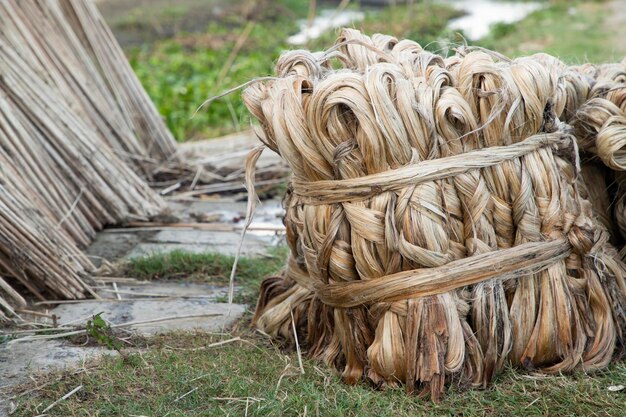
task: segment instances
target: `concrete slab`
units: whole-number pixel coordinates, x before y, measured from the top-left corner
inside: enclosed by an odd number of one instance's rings
[[[240,239],[240,233],[236,232],[224,232],[189,230],[188,229],[167,229],[159,232],[148,240],[138,244],[124,257],[127,258],[134,258],[153,254],[166,253],[176,250],[194,253],[204,253],[215,252],[231,256],[235,255]],[[242,256],[254,257],[263,255],[272,244],[267,239],[254,235],[246,235],[242,247]]]
[[[62,340],[41,340],[35,341],[0,345],[0,389],[30,381],[29,376],[54,369],[59,370],[76,367],[86,360],[105,354],[115,355],[118,353],[101,347],[88,347],[74,346]]]
[[[204,253],[212,251],[207,245],[184,244],[176,243],[140,243],[129,253],[124,256],[125,259],[129,259],[142,257],[160,254],[164,254],[175,251],[180,251],[192,253]]]
[[[161,299],[134,301],[128,301],[92,302],[60,305],[50,312],[58,316],[59,325],[75,322],[77,318],[83,318],[83,322],[94,315],[101,313],[101,317],[111,323],[117,324],[165,319],[168,321],[145,324],[140,324],[124,328],[134,330],[140,335],[149,336],[170,331],[191,330],[200,330],[210,332],[220,332],[232,325],[244,312],[247,307],[237,304],[217,303],[201,298],[191,298],[187,299]],[[195,316],[190,318],[175,319],[176,317]]]
[[[134,284],[117,285],[122,300],[118,300],[116,295],[108,285],[96,288],[103,299],[76,303],[62,304],[47,312],[51,315],[55,315],[60,326],[84,325],[92,316],[100,313],[102,318],[113,324],[120,324],[133,322],[137,324],[124,328],[144,336],[148,336],[175,331],[191,331],[220,332],[225,331],[239,319],[247,308],[246,305],[221,303],[216,301],[224,298],[228,291],[227,287],[202,284],[167,282],[138,282]],[[13,386],[27,382],[31,376],[39,373],[78,367],[83,361],[104,355],[117,353],[104,348],[76,346],[65,340],[52,339],[20,342],[14,341],[0,345],[0,417],[8,414],[10,403],[2,400],[8,398],[8,389]]]
[[[214,245],[219,243],[218,239],[222,236],[222,233],[208,233],[202,230],[170,229],[166,229],[159,232],[150,239],[148,239],[148,242],[155,243],[162,243],[167,244],[172,243],[187,244],[210,245]],[[229,236],[228,232],[225,236]]]
[[[132,229],[127,229],[127,231],[120,233],[110,233],[105,230],[97,234],[95,239],[85,252],[96,266],[100,266],[103,260],[111,262],[121,259],[134,249],[140,243],[149,239],[159,231]]]
[[[106,231],[106,229],[98,234],[96,239],[86,252],[98,266],[101,259],[113,262],[124,258],[128,259],[178,250],[194,253],[214,252],[229,255],[235,255],[240,237],[240,230],[230,231],[198,230],[179,228],[164,228],[160,230],[130,229]],[[181,202],[169,201],[170,207],[182,223],[193,223],[210,219],[209,223],[214,222],[240,227],[244,225],[246,203],[229,199],[186,201]],[[258,206],[251,228],[247,233],[242,246],[242,255],[249,257],[263,256],[268,248],[277,245],[282,240],[282,233],[276,233],[275,228],[282,226],[282,216],[284,212],[279,200],[265,201]]]
[[[245,158],[249,151],[260,144],[260,142],[252,130],[238,132],[227,136],[198,141],[190,141],[179,144],[179,151],[183,159],[192,162],[211,165],[213,171],[231,175],[235,172],[241,172],[244,165]],[[287,165],[281,157],[269,149],[266,149],[257,162],[257,170],[272,167],[287,169]],[[238,176],[243,179],[243,172]]]
[[[172,297],[201,297],[213,302],[219,302],[224,299],[228,292],[228,287],[221,285],[214,285],[199,283],[193,283],[173,281],[137,281],[136,283],[130,284],[117,284],[119,290],[122,298],[144,298],[148,296],[156,296],[158,295]],[[115,299],[116,295],[113,291],[112,286],[107,286],[103,288],[96,288],[98,295],[103,298]],[[239,291],[239,287],[235,286],[235,292]]]
[[[216,200],[180,201],[169,201],[168,205],[185,221],[193,222],[203,218],[208,218],[215,222],[230,224],[241,228],[245,222],[246,202],[227,199],[218,199]],[[283,224],[282,220],[284,213],[281,200],[266,200],[258,204],[249,230],[246,235],[246,240],[250,236],[255,236],[260,238],[271,244],[276,244],[278,240],[276,231],[270,230],[278,227],[282,228]],[[268,228],[268,230],[263,230],[263,228]]]

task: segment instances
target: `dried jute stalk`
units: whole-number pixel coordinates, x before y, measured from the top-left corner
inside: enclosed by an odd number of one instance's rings
[[[285,200],[287,239],[292,253],[283,275],[264,280],[253,323],[271,336],[293,341],[292,323],[308,354],[340,369],[346,382],[355,383],[365,377],[380,385],[406,384],[407,390],[428,393],[438,401],[448,380],[471,386],[485,386],[506,363],[556,373],[581,368],[589,370],[605,367],[623,342],[625,297],[624,268],[603,227],[592,220],[591,205],[578,194],[576,179],[579,168],[575,138],[556,118],[577,106],[576,84],[564,82],[564,69],[543,55],[510,61],[492,52],[463,50],[447,60],[423,50],[417,43],[381,35],[367,37],[354,30],[344,30],[336,46],[325,52],[294,51],[285,53],[277,62],[277,79],[253,84],[243,93],[246,104],[260,124],[257,134],[266,145],[281,155],[294,172]]]
[[[19,310],[27,305],[26,293],[39,300],[73,299],[97,296],[88,284],[95,265],[81,250],[95,238],[96,232],[106,225],[131,220],[145,220],[166,210],[165,202],[134,172],[129,163],[139,172],[144,172],[145,164],[132,162],[126,157],[139,161],[153,154],[134,137],[141,127],[163,157],[155,162],[167,160],[167,134],[156,135],[154,117],[158,115],[125,94],[113,94],[116,87],[130,85],[122,82],[108,83],[95,65],[109,60],[111,54],[92,61],[81,42],[88,38],[103,41],[97,34],[103,30],[94,6],[89,2],[70,1],[4,0],[0,2],[0,322],[11,320],[20,321]],[[81,21],[80,28],[72,29],[68,16],[63,17],[62,9]],[[132,92],[128,95],[142,102],[146,92]],[[100,29],[88,25],[93,17]],[[97,45],[93,45],[92,53],[97,54]],[[132,70],[117,72],[112,77]]]

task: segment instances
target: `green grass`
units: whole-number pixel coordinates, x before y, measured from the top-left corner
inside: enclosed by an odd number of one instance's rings
[[[287,46],[286,40],[289,35],[297,31],[297,19],[306,17],[308,2],[300,0],[268,0],[257,2],[254,10],[250,11],[250,5],[256,3],[245,0],[210,0],[210,4],[200,5],[197,0],[183,0],[179,6],[166,8],[148,7],[139,0],[132,0],[137,4],[133,7],[121,5],[117,8],[130,7],[126,14],[109,12],[110,22],[120,41],[130,38],[127,55],[137,75],[176,138],[180,141],[218,136],[240,130],[249,126],[249,117],[238,93],[218,101],[192,118],[197,108],[208,98],[256,77],[271,74],[275,60]],[[225,64],[240,35],[248,23],[251,15],[258,21],[229,69]],[[159,31],[154,26],[166,28]]]
[[[477,43],[485,47],[496,50],[508,56],[515,57],[540,52],[544,52],[558,57],[567,63],[574,64],[589,62],[595,63],[620,61],[623,57],[616,48],[621,41],[615,41],[614,36],[615,28],[609,27],[606,23],[610,11],[606,2],[561,1],[552,3],[546,7],[531,14],[520,22],[513,24],[498,24],[493,27],[489,36]]]
[[[180,280],[224,285],[228,284],[234,257],[215,253],[204,253],[200,254],[181,251],[174,251],[164,254],[156,254],[145,257],[135,258],[123,265],[120,271],[123,275],[143,280]],[[238,262],[237,273],[235,280],[240,289],[235,296],[235,302],[253,304],[256,300],[258,289],[263,278],[276,274],[284,267],[288,251],[286,247],[271,248],[266,256],[258,258],[241,257]]]
[[[192,117],[197,108],[208,98],[256,77],[272,74],[274,61],[285,47],[281,45],[289,32],[283,29],[273,30],[263,24],[257,24],[252,31],[247,45],[243,48],[224,78],[220,81],[220,74],[233,46],[237,39],[235,35],[243,29],[237,25],[231,28],[216,23],[209,25],[208,31],[214,39],[206,42],[217,42],[218,37],[223,37],[223,43],[216,47],[210,45],[202,45],[201,35],[187,35],[184,41],[179,39],[158,42],[151,46],[129,52],[130,61],[136,73],[175,137],[180,141],[218,136],[240,130],[249,126],[249,116],[240,98],[239,92],[215,102]]]
[[[84,386],[80,392],[54,407],[50,416],[125,416],[136,415],[159,416],[204,416],[245,415],[256,416],[412,416],[425,415],[504,416],[522,415],[579,416],[623,416],[626,396],[624,392],[609,392],[607,386],[625,383],[626,365],[620,363],[590,377],[581,373],[566,377],[529,376],[510,370],[500,375],[488,390],[465,390],[453,384],[441,404],[436,405],[427,399],[406,395],[401,388],[377,391],[365,383],[355,386],[348,386],[342,383],[336,374],[324,365],[304,359],[304,375],[300,374],[296,354],[283,353],[247,329],[235,333],[244,340],[210,348],[211,343],[228,339],[233,336],[210,336],[203,334],[171,334],[153,339],[151,349],[141,354],[131,354],[127,358],[111,357],[89,365],[79,374],[67,373],[37,380],[40,385],[49,379],[51,384],[19,400],[19,407],[14,416],[30,416],[38,414],[48,405],[79,385]]]

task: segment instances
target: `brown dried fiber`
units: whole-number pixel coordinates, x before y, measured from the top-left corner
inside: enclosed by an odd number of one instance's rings
[[[626,190],[624,186],[626,179],[625,171],[626,167],[626,60],[619,64],[589,65],[572,68],[585,76],[579,85],[587,84],[584,102],[575,112],[570,122],[575,130],[575,134],[578,138],[586,165],[595,164],[594,172],[583,176],[590,192],[590,201],[594,204],[594,209],[605,224],[610,221],[614,241],[619,247],[623,246],[626,238]],[[606,185],[601,184],[604,178]],[[605,208],[607,201],[609,205]]]
[[[325,52],[294,51],[283,54],[277,64],[275,80],[252,84],[243,95],[247,106],[260,124],[258,135],[267,146],[281,155],[294,172],[285,200],[287,237],[292,253],[284,273],[263,282],[254,322],[259,328],[275,337],[293,341],[292,316],[301,342],[311,355],[337,367],[348,384],[367,378],[379,385],[406,384],[407,390],[430,393],[436,401],[443,394],[446,381],[455,380],[471,386],[485,386],[506,363],[556,373],[581,368],[589,370],[605,367],[623,343],[626,296],[624,269],[604,227],[592,220],[591,204],[580,196],[576,180],[579,168],[576,140],[558,117],[568,121],[587,97],[585,75],[544,54],[511,61],[492,52],[463,50],[446,59],[423,50],[417,43],[382,35],[366,36],[354,30],[344,30],[336,46]]]

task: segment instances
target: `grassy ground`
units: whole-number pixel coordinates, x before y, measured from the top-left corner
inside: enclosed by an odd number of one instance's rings
[[[626,364],[616,364],[604,371],[591,375],[580,373],[568,377],[530,375],[510,369],[498,377],[488,390],[467,390],[452,382],[448,395],[441,404],[434,404],[428,399],[405,395],[401,388],[377,391],[365,383],[355,386],[344,385],[335,372],[324,365],[304,358],[302,375],[296,353],[283,351],[249,327],[249,313],[229,334],[205,334],[179,333],[160,336],[141,343],[143,350],[130,350],[122,356],[110,357],[86,364],[78,370],[39,377],[37,383],[21,388],[25,390],[42,387],[16,399],[18,406],[15,416],[37,415],[49,405],[78,386],[84,387],[74,395],[56,405],[47,415],[60,416],[219,416],[223,415],[286,416],[309,415],[332,416],[486,415],[493,416],[527,415],[574,416],[591,415],[622,416],[626,402],[626,393],[609,391],[607,387],[626,383]],[[178,279],[183,275],[195,281],[226,282],[232,258],[213,254],[197,255],[178,252],[163,256],[159,255],[133,261],[123,269],[128,275],[148,279]],[[260,278],[277,271],[283,264],[285,250],[277,250],[267,257],[256,260],[242,259],[237,280],[247,301],[254,300]]]
[[[482,46],[496,50],[509,56],[518,56],[541,52],[555,55],[567,63],[574,64],[589,62],[599,63],[604,62],[617,62],[622,60],[626,51],[625,39],[614,36],[624,29],[615,26],[619,23],[611,18],[615,11],[611,2],[607,1],[584,2],[580,1],[559,1],[533,13],[520,22],[513,24],[499,24],[494,27],[489,36],[478,43]]]
[[[122,274],[128,276],[144,280],[183,280],[187,282],[199,282],[213,284],[228,284],[234,257],[211,253],[202,254],[174,251],[166,254],[157,254],[142,258],[135,258],[123,267]],[[283,268],[288,252],[286,247],[272,248],[266,256],[260,259],[240,258],[237,267],[236,285],[240,287],[235,297],[234,302],[254,305],[261,282],[264,278],[276,273]]]
[[[305,359],[303,363],[304,374],[300,373],[297,355],[283,353],[258,336],[244,330],[236,333],[243,340],[212,347],[213,343],[232,339],[233,335],[216,336],[181,334],[170,334],[153,340],[151,349],[142,354],[136,353],[125,358],[110,357],[85,367],[82,372],[51,376],[52,383],[31,395],[21,399],[21,406],[14,416],[30,416],[38,414],[52,402],[82,384],[83,389],[54,408],[50,415],[61,416],[212,416],[235,415],[268,416],[413,416],[417,415],[512,416],[516,415],[583,416],[623,416],[626,394],[607,390],[608,386],[623,383],[626,376],[626,365],[615,365],[593,377],[582,374],[566,377],[548,377],[523,375],[511,370],[503,373],[487,391],[466,390],[454,385],[442,403],[437,406],[427,399],[407,395],[400,389],[377,391],[367,385],[347,386],[340,381],[336,374],[324,365]]]

